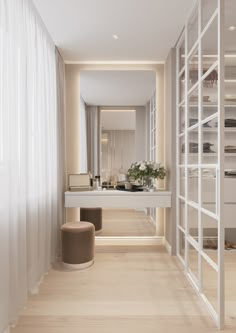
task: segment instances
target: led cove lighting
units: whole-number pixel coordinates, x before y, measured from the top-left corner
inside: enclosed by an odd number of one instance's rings
[[[101,110],[101,112],[136,112],[136,110],[128,109],[127,110],[123,109],[117,109],[115,110],[109,109],[105,110]]]
[[[232,31],[236,30],[236,26],[231,26],[227,29],[230,31]]]
[[[119,39],[118,35],[114,34],[112,35],[114,36],[112,36],[114,40],[118,40]]]

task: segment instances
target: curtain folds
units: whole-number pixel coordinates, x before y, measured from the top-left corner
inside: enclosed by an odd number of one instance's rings
[[[93,177],[97,175],[100,175],[100,112],[99,107],[95,106],[87,106],[86,109],[86,114],[87,136],[87,166],[88,170],[92,173]]]
[[[65,185],[64,102],[64,64],[58,53],[55,54],[55,48],[30,1],[31,0],[0,0],[0,185],[0,264],[1,268],[0,283],[0,333],[4,332],[8,325],[16,320],[19,310],[24,306],[29,292],[33,293],[37,292],[40,281],[58,255],[59,235],[59,227],[63,220],[63,194]]]
[[[57,201],[55,202],[56,206],[57,218],[52,220],[55,222],[52,226],[52,244],[51,261],[54,262],[60,258],[61,254],[61,243],[60,226],[64,223],[65,219],[64,198],[64,193],[66,189],[66,146],[65,139],[66,135],[65,130],[66,127],[65,122],[65,65],[63,59],[60,54],[57,48],[55,49],[56,55],[56,75],[57,97]]]

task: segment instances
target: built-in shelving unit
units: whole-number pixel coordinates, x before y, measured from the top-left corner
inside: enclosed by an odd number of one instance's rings
[[[199,295],[205,303],[216,322],[219,328],[223,327],[224,319],[224,291],[223,259],[225,236],[225,228],[236,228],[236,224],[231,217],[236,215],[236,196],[234,192],[236,185],[236,177],[225,177],[225,170],[236,170],[236,37],[228,33],[224,20],[231,16],[227,12],[227,1],[213,0],[199,0],[188,19],[177,46],[177,125],[176,129],[177,155],[177,254],[184,267],[185,271]],[[208,249],[204,246],[204,242],[207,237],[216,237],[218,249],[215,254],[211,255]],[[215,282],[210,291],[206,288],[204,278],[205,273],[210,271]]]
[[[213,132],[213,133],[218,131],[217,129],[213,128],[203,128],[202,131],[205,132],[211,132],[209,133]],[[229,133],[233,132],[231,133],[236,133],[236,128],[225,128],[224,130],[226,134],[228,132]],[[191,130],[196,132],[199,130],[197,129],[196,130],[195,128]]]

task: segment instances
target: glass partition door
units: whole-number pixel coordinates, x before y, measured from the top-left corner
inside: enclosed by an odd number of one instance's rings
[[[199,295],[203,300],[219,328],[223,328],[224,318],[224,284],[223,273],[224,231],[223,220],[224,142],[224,53],[222,41],[223,13],[223,0],[199,0],[187,21],[182,35],[177,46],[177,160],[177,254],[185,268],[185,272]],[[210,238],[213,242],[215,250],[206,248]]]

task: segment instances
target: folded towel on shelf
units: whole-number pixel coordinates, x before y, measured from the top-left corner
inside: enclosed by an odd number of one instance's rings
[[[204,122],[203,127],[206,127],[204,128],[208,127],[207,128],[212,127],[209,123],[211,122],[209,121],[205,123]]]
[[[225,118],[225,127],[236,127],[236,119],[231,118],[227,118],[226,120]]]
[[[215,178],[215,173],[213,169],[202,169],[202,177],[207,178]]]
[[[203,153],[214,153],[216,152],[211,149],[211,147],[215,145],[213,144],[208,142],[204,142],[206,143],[203,143]],[[189,153],[198,153],[198,143],[194,142],[189,142]],[[185,144],[182,144],[182,153],[186,152],[185,151]]]
[[[204,142],[206,143],[203,143],[203,153],[214,153],[216,152],[211,149],[211,147],[215,145],[213,144],[208,142]]]
[[[198,151],[198,143],[190,142],[189,143],[189,152],[192,153],[197,153]]]
[[[196,118],[190,118],[189,121],[189,127],[190,127],[198,123],[198,119]],[[213,126],[210,125],[210,121],[207,122],[202,125],[203,127],[207,127],[208,128]],[[185,122],[182,122],[182,127],[183,127],[185,126]]]
[[[214,178],[215,176],[214,170],[212,169],[202,169],[202,178]],[[191,178],[198,177],[199,173],[198,168],[191,168],[189,171],[188,176]]]
[[[198,124],[198,119],[196,118],[190,118],[189,121],[189,125],[190,127],[196,124],[197,122]]]
[[[225,151],[225,153],[236,153],[236,146],[232,145],[226,145],[224,149]]]
[[[189,99],[190,102],[197,102],[198,100],[198,95],[191,95]],[[192,74],[192,71],[191,72]]]
[[[231,118],[227,118],[226,120],[225,118],[225,127],[236,127],[236,119]],[[218,122],[215,122],[215,127],[218,127]]]
[[[225,176],[228,177],[236,177],[236,169],[225,169]]]
[[[191,169],[190,169],[188,173],[188,177],[193,178],[198,177],[198,168],[193,168]]]

